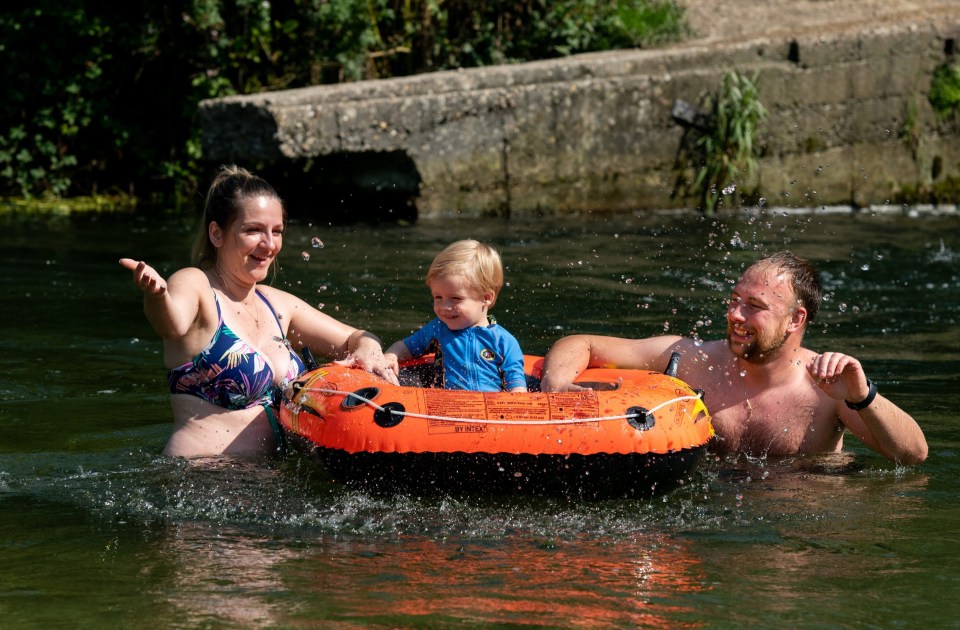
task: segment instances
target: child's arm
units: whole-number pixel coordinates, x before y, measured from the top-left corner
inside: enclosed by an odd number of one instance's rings
[[[403,341],[396,341],[383,353],[395,374],[399,375],[399,363],[414,358],[406,346]]]
[[[527,392],[526,377],[524,370],[524,356],[517,340],[504,330],[503,346],[502,350],[504,358],[501,368],[504,374],[504,379],[507,386],[505,391],[512,392]]]

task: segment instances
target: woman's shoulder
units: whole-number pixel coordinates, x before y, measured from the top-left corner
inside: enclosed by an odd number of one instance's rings
[[[291,293],[281,289],[268,285],[257,283],[256,290],[268,300],[273,306],[289,308],[303,301]]]
[[[196,267],[184,267],[171,274],[168,281],[178,282],[186,284],[193,284],[199,286],[210,286],[210,281],[206,273],[202,270]]]
[[[199,299],[203,300],[205,295],[212,295],[212,287],[210,280],[205,272],[198,268],[192,267],[188,267],[177,270],[166,280],[172,294],[184,297],[196,295]]]

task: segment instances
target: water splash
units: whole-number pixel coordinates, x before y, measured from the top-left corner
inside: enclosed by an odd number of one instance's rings
[[[930,255],[930,261],[935,262],[944,262],[949,263],[957,260],[957,254],[951,249],[945,246],[944,239],[940,239],[939,249]]]

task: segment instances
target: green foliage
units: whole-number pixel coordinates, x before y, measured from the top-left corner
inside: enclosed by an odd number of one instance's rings
[[[119,189],[143,199],[181,197],[194,191],[202,166],[198,103],[207,98],[324,83],[407,75],[437,70],[539,59],[590,51],[649,45],[684,35],[682,11],[670,0],[498,0],[482,3],[458,0],[129,0],[123,3],[95,3],[84,0],[9,0],[0,14],[0,79],[5,87],[5,98],[0,101],[0,196],[94,195]]]
[[[306,56],[323,61],[329,71],[338,64],[339,79],[352,80],[398,76],[463,67],[474,67],[564,56],[584,52],[652,45],[680,38],[687,33],[681,9],[673,2],[665,0],[502,0],[480,3],[464,0],[332,0],[322,6],[313,25],[315,32],[335,34],[332,49],[310,51]]]
[[[935,205],[960,203],[960,177],[944,177],[942,180],[930,183],[922,182],[901,185],[898,190],[892,197],[893,203],[908,206],[920,204],[928,204]]]
[[[929,100],[934,110],[941,118],[960,111],[960,63],[940,65],[933,73],[929,95]]]
[[[756,141],[757,128],[766,115],[766,110],[760,101],[756,74],[750,79],[733,70],[723,77],[720,89],[712,99],[712,111],[708,131],[698,140],[698,145],[703,152],[703,164],[694,183],[701,193],[702,208],[705,213],[711,214],[715,211],[724,188],[745,179],[752,179],[755,175],[758,163],[759,151]]]
[[[77,156],[71,147],[84,130],[93,125],[94,101],[102,92],[105,83],[101,66],[110,56],[99,43],[106,33],[103,23],[87,14],[82,7],[51,5],[48,10],[34,8],[0,14],[0,49],[6,61],[0,65],[0,79],[5,87],[4,99],[0,99],[0,179],[2,190],[25,196],[46,192],[59,195],[68,191],[71,181],[70,174],[78,165]],[[83,56],[72,55],[66,42],[68,38],[86,50]]]
[[[19,214],[48,215],[70,215],[78,213],[92,213],[107,212],[112,213],[135,210],[138,200],[127,195],[121,193],[117,194],[62,198],[58,197],[28,198],[19,197],[13,198],[0,198],[0,215],[6,212]]]

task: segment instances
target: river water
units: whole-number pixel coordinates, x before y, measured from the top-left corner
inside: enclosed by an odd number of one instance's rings
[[[713,220],[686,213],[517,220],[434,220],[413,225],[330,225],[300,221],[289,227],[276,284],[391,343],[431,317],[431,303],[422,279],[433,255],[454,239],[474,236],[501,249],[509,282],[493,312],[531,354],[542,354],[558,336],[580,331],[645,337],[666,331],[712,338],[724,334],[723,304],[732,280],[759,253],[788,247],[819,262],[829,294],[805,341],[816,350],[838,349],[859,357],[883,393],[913,413],[926,432],[931,454],[924,465],[899,469],[849,437],[843,455],[770,459],[713,456],[676,491],[653,500],[586,502],[531,496],[381,496],[339,487],[315,461],[300,455],[258,464],[225,460],[198,466],[159,455],[171,427],[159,343],[142,316],[140,296],[116,261],[122,256],[142,257],[167,274],[186,262],[192,222],[173,215],[122,214],[81,217],[0,215],[0,319],[0,424],[0,626],[7,628],[163,628],[548,626],[553,627],[833,628],[960,627],[960,431],[957,424],[960,366],[960,215],[950,214],[772,212]]]

